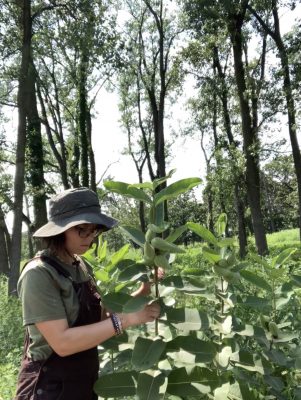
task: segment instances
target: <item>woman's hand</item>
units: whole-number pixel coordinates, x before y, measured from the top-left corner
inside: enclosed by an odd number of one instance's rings
[[[123,329],[125,329],[131,326],[134,326],[147,323],[148,322],[152,322],[159,317],[160,313],[160,307],[158,303],[154,302],[144,307],[146,308],[134,313],[130,313],[118,314],[119,317],[121,321]]]
[[[150,280],[152,281],[142,282],[139,288],[134,292],[132,294],[133,297],[142,296],[148,296],[151,292],[151,287],[154,283],[154,280]],[[157,270],[157,277],[158,281],[164,278],[165,274],[165,272],[163,268],[162,267],[158,267]],[[153,273],[153,277],[155,273],[155,271],[154,270]]]

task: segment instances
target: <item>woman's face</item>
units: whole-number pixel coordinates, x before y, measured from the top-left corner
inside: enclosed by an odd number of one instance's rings
[[[96,236],[98,236],[101,231],[97,225],[85,223],[86,224],[82,224],[72,227],[65,231],[65,249],[71,254],[76,254],[80,255],[84,253],[88,250]]]

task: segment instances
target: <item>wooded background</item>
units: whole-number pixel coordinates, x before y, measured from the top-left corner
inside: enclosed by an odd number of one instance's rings
[[[300,10],[300,1],[257,0],[189,1],[146,0],[110,1],[86,0],[60,1],[0,0],[0,43],[1,53],[0,84],[0,272],[9,276],[9,292],[14,294],[25,245],[22,224],[28,229],[27,255],[31,256],[35,250],[30,234],[47,221],[46,199],[63,188],[86,186],[98,192],[104,209],[122,220],[139,220],[143,232],[147,225],[143,203],[136,205],[106,194],[102,187],[102,180],[111,176],[96,176],[97,161],[92,144],[92,135],[100,135],[103,142],[109,133],[93,126],[98,96],[103,86],[118,93],[121,128],[128,141],[127,151],[137,171],[137,182],[142,182],[146,175],[151,180],[166,176],[169,157],[174,152],[172,135],[195,135],[202,145],[206,177],[201,201],[191,192],[173,203],[166,212],[174,227],[189,219],[199,222],[214,230],[213,222],[221,212],[228,214],[228,235],[238,235],[241,258],[247,254],[247,237],[254,234],[257,251],[261,256],[268,253],[266,233],[294,227],[301,229],[301,161],[298,140],[300,117],[300,65],[301,30],[300,17],[284,35],[280,16],[290,14],[292,23]],[[196,90],[187,103],[185,128],[166,137],[166,129],[172,105],[180,101],[187,79],[193,79]],[[9,117],[14,114],[10,110],[16,110],[18,117],[17,132],[13,132]],[[14,215],[12,233],[7,228],[7,215],[11,210]],[[187,243],[193,238],[186,236],[183,240]],[[201,162],[190,158],[189,163]]]

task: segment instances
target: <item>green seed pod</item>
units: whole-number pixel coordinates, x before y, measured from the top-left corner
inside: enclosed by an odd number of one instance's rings
[[[146,233],[145,234],[145,238],[146,242],[149,242],[149,244],[154,237],[155,237],[155,233],[150,229],[147,229]]]
[[[261,324],[264,329],[268,329],[268,326],[269,318],[261,314],[260,316],[260,320]]]
[[[169,263],[167,259],[164,255],[156,255],[154,259],[154,262],[157,267],[161,267],[166,270],[170,267]]]
[[[270,321],[269,324],[269,330],[271,333],[273,337],[274,338],[278,338],[279,336],[279,330],[276,323],[272,321]]]
[[[152,245],[148,242],[146,241],[144,245],[144,258],[146,263],[149,264],[153,264],[155,255],[155,250]]]
[[[179,247],[162,239],[163,238],[156,237],[152,239],[151,243],[153,247],[164,252],[175,253],[183,253],[186,251]]]

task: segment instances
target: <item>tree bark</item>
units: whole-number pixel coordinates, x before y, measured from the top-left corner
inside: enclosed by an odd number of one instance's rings
[[[0,206],[0,261],[1,259],[0,266],[0,275],[3,274],[7,276],[9,276],[9,243],[7,239],[9,238],[7,227],[5,221],[4,215],[2,210]]]
[[[28,70],[27,79],[28,98],[26,104],[27,128],[27,143],[28,155],[27,159],[28,169],[28,174],[33,197],[34,225],[34,229],[39,228],[47,222],[47,216],[45,187],[44,176],[44,163],[43,148],[41,132],[41,123],[37,108],[36,89],[36,75],[31,54],[31,48],[30,51],[30,62]]]
[[[228,24],[233,49],[235,77],[240,106],[242,129],[244,144],[244,152],[246,159],[246,180],[248,199],[250,207],[255,238],[258,254],[263,255],[268,253],[268,249],[260,201],[261,197],[260,188],[260,180],[258,154],[258,144],[257,131],[252,128],[252,122],[247,95],[247,89],[245,77],[245,71],[242,59],[243,59],[242,28],[247,2],[244,2],[244,7],[240,14],[232,15]]]
[[[31,41],[32,31],[31,8],[31,4],[30,0],[24,0],[19,3],[21,14],[22,44],[21,66],[20,68],[18,94],[17,98],[18,108],[18,129],[16,155],[16,163],[14,185],[14,214],[11,246],[10,253],[10,270],[8,286],[8,292],[13,295],[17,295],[17,282],[19,277],[21,253],[22,231],[22,218],[25,166],[26,131],[26,103],[28,99],[27,77],[28,75],[31,57]]]
[[[87,80],[87,65],[88,59],[84,47],[80,50],[82,51],[79,69],[80,69],[79,76],[79,124],[80,152],[80,168],[81,184],[85,187],[89,187],[89,178],[88,155],[88,149],[87,126],[87,111],[88,113],[86,88]]]
[[[245,258],[247,251],[247,239],[245,219],[245,205],[241,195],[240,184],[244,181],[244,177],[237,170],[236,165],[236,161],[232,154],[231,148],[237,148],[237,145],[234,139],[231,126],[231,122],[229,109],[228,104],[228,91],[227,86],[225,80],[225,75],[222,70],[220,62],[218,48],[214,46],[213,54],[214,60],[214,64],[216,67],[218,72],[218,76],[221,83],[221,94],[220,94],[222,105],[224,126],[228,140],[229,144],[229,152],[232,162],[232,166],[234,178],[234,194],[235,202],[238,224],[238,233],[239,241],[240,257]]]
[[[297,182],[298,191],[299,211],[299,236],[301,241],[301,155],[297,136],[296,121],[296,111],[291,82],[287,50],[281,36],[277,2],[277,0],[272,0],[272,10],[274,22],[274,30],[271,30],[269,27],[256,12],[252,7],[248,6],[248,8],[258,21],[267,34],[274,40],[278,50],[280,58],[283,77],[283,88],[286,100],[288,121],[289,135],[291,144]]]

